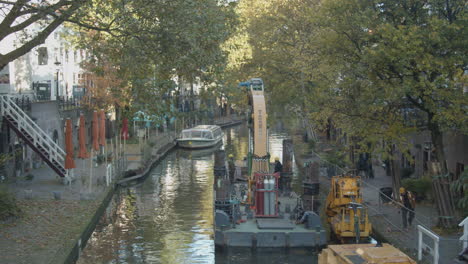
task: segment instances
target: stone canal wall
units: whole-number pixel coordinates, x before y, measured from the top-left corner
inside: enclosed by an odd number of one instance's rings
[[[138,145],[134,149],[137,154],[128,155],[131,151],[131,145],[127,144],[126,155],[119,161],[114,161],[115,169],[110,184],[106,174],[112,166],[110,161],[98,163],[96,159],[76,159],[75,180],[69,185],[63,185],[50,168],[44,166],[30,171],[30,176],[27,180],[20,178],[13,182],[6,183],[8,189],[16,198],[22,213],[18,218],[0,221],[0,263],[30,264],[57,263],[74,263],[78,258],[117,189],[117,167],[124,162],[132,166],[123,166],[127,168],[133,167],[144,168],[139,178],[144,179],[149,170],[161,160],[175,147],[173,133],[167,132],[155,137],[151,148],[151,159],[146,161],[142,159]],[[139,160],[131,159],[139,156]]]
[[[56,255],[52,258],[51,263],[52,264],[71,263],[75,263],[79,256],[82,250],[85,247],[88,240],[93,232],[95,228],[98,223],[101,216],[105,211],[117,188],[116,184],[111,185],[103,196],[101,202],[92,216],[88,221],[84,221],[80,229],[81,231],[79,235],[77,240],[66,241],[62,250],[57,251]]]
[[[87,242],[93,232],[101,217],[104,213],[118,187],[120,180],[111,185],[107,190],[106,194],[102,196],[102,201],[92,217],[84,226],[79,236],[78,240],[71,243],[62,251],[58,251],[51,264],[70,263],[75,263],[79,257]],[[163,159],[164,159],[169,152],[175,148],[176,144],[170,142],[153,149],[157,156],[148,162],[142,162],[148,164],[142,173],[134,176],[136,180],[140,181],[145,179],[151,169]]]
[[[17,200],[16,204],[22,212],[18,217],[0,221],[0,263],[30,264],[57,263],[75,263],[106,209],[118,187],[117,174],[122,175],[123,168],[137,172],[137,180],[144,180],[149,171],[175,147],[174,141],[176,133],[172,131],[154,134],[142,144],[131,142],[126,142],[126,146],[118,151],[116,146],[124,143],[110,140],[107,142],[106,153],[113,153],[108,160],[104,159],[104,155],[98,155],[98,151],[88,158],[75,160],[77,166],[74,170],[75,180],[69,185],[65,185],[48,166],[39,164],[22,176],[14,178],[1,182],[2,187],[13,197]],[[218,125],[225,127],[241,124],[242,118],[226,118],[216,121]]]
[[[124,185],[132,181],[140,181],[144,180],[152,168],[157,165],[160,161],[166,157],[169,152],[173,150],[176,146],[174,138],[170,137],[169,142],[159,145],[152,150],[154,156],[147,161],[140,161],[140,166],[145,164],[143,171],[138,174],[128,178],[130,181],[123,178],[118,180],[106,190],[105,194],[100,198],[101,202],[90,219],[82,224],[78,238],[79,239],[64,244],[63,250],[59,250],[56,255],[52,259],[51,264],[70,263],[75,263],[79,257],[87,242],[93,232],[101,217],[103,215],[119,185]],[[227,118],[224,123],[220,122],[218,125],[222,127],[228,127],[241,124],[242,120],[232,120]],[[140,167],[137,164],[136,167]]]

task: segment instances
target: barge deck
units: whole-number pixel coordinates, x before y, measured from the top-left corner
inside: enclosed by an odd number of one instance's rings
[[[279,217],[274,217],[262,218],[253,216],[253,213],[247,205],[240,204],[233,206],[237,209],[233,209],[234,215],[238,215],[239,220],[234,220],[222,211],[217,209],[215,220],[216,224],[215,235],[215,245],[219,247],[238,247],[261,248],[321,248],[327,246],[327,234],[321,223],[318,215],[311,216],[307,223],[296,223],[298,199],[295,195],[282,195],[278,198],[279,204]],[[245,183],[236,183],[233,185],[245,185]],[[233,189],[242,190],[241,186]]]
[[[301,225],[294,224],[288,221],[288,226],[292,226],[294,228],[281,228],[281,226],[270,228],[259,228],[258,221],[261,219],[250,219],[245,222],[238,225],[235,229],[223,230],[215,230],[215,242],[216,246],[226,247],[249,247],[253,248],[270,247],[292,248],[295,247],[321,247],[326,245],[326,232],[321,227],[317,230],[313,229],[308,229]]]

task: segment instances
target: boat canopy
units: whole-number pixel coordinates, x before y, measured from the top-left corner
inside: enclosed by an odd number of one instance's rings
[[[181,136],[182,139],[194,138],[209,139],[215,139],[222,135],[222,131],[220,127],[219,126],[211,125],[201,125],[190,129],[186,129],[182,131]]]

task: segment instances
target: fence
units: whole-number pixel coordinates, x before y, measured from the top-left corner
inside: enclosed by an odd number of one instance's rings
[[[17,106],[23,110],[24,111],[31,111],[31,102],[32,102],[28,96],[24,96],[24,94],[21,98],[17,97],[13,98],[13,99]]]
[[[455,235],[449,236],[438,236],[430,231],[438,222],[438,215],[436,209],[432,207],[417,207],[416,210],[406,209],[414,214],[413,227],[406,231],[402,226],[402,218],[401,214],[402,207],[401,203],[382,191],[379,187],[373,184],[379,184],[378,180],[367,179],[363,179],[361,191],[363,196],[364,205],[368,210],[374,233],[378,233],[378,237],[383,238],[388,242],[397,246],[411,257],[415,259],[419,257],[420,263],[432,263],[445,264],[453,263],[454,260],[462,250],[462,242],[467,243],[467,239],[468,233],[460,238]],[[324,159],[319,154],[312,152],[321,161],[320,172],[320,176],[330,178],[336,175],[347,173],[348,171]],[[329,186],[329,181],[321,181],[322,188],[325,189]],[[468,220],[464,220],[463,224],[468,230]],[[435,236],[437,236],[437,243],[434,243]],[[427,230],[427,232],[419,231],[420,230]],[[437,259],[435,256],[437,251]]]
[[[432,264],[433,263],[439,263],[439,247],[440,237],[429,230],[420,225],[418,225],[418,261],[424,260],[423,259],[423,254],[422,256],[423,248],[426,249],[433,258]],[[427,238],[428,236],[432,243],[426,243],[423,239],[424,234]]]
[[[78,99],[74,97],[72,98],[64,98],[60,97],[58,100],[59,104],[59,110],[62,111],[66,111],[70,110],[79,109],[82,107],[82,100],[83,99],[79,98]]]
[[[377,206],[371,204],[366,204],[367,208],[374,213],[372,220],[374,229],[385,234],[385,238],[390,242],[394,243],[405,249],[405,252],[414,257],[418,254],[418,260],[422,263],[453,263],[453,261],[458,255],[462,248],[460,239],[453,235],[439,236],[430,231],[438,224],[438,212],[433,206],[420,206],[413,210],[406,208],[405,209],[414,214],[413,226],[418,226],[418,228],[406,230],[402,227],[402,206],[400,202],[395,200],[384,193],[380,189],[368,182],[363,181],[364,185],[373,192],[364,192],[364,200],[372,200],[371,196],[377,194],[379,197]],[[384,203],[382,197],[389,202]],[[418,239],[420,235],[423,239]],[[433,241],[437,238],[437,243]],[[426,230],[427,232],[421,231]]]
[[[460,236],[460,240],[463,241],[463,249],[466,249],[468,246],[468,217],[466,217],[459,225],[460,227],[463,226],[463,234],[461,238]]]

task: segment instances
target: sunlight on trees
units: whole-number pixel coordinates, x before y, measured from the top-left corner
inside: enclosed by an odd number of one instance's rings
[[[444,146],[442,132],[454,130],[464,134],[468,133],[467,93],[462,92],[466,79],[465,69],[467,59],[464,45],[467,32],[463,25],[466,15],[463,1],[409,1],[405,2],[389,0],[375,2],[329,0],[317,1],[257,1],[241,2],[238,7],[242,30],[232,37],[238,45],[233,45],[229,70],[238,71],[238,75],[262,76],[270,93],[272,105],[306,118],[317,127],[324,128],[330,121],[365,151],[371,151],[388,157],[393,155],[394,145],[403,153],[408,148],[407,133],[428,129],[431,133],[442,175],[446,173]],[[455,211],[449,188],[442,178],[434,179],[437,202],[442,216],[453,216]],[[406,116],[417,113],[420,120],[418,125]],[[452,225],[452,221],[446,221],[443,225]]]

